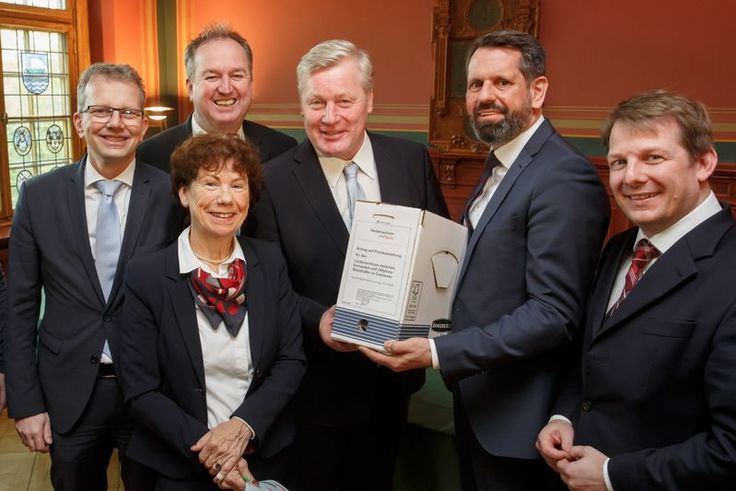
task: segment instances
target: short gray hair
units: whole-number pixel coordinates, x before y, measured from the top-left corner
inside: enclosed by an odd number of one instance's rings
[[[248,69],[252,77],[253,52],[249,44],[243,36],[226,25],[222,23],[213,23],[204,27],[197,37],[190,41],[185,50],[184,56],[184,60],[187,79],[191,81],[194,74],[195,68],[194,59],[197,49],[203,45],[211,41],[224,39],[228,39],[232,40],[241,46],[245,53],[249,64]]]
[[[312,73],[320,69],[331,67],[345,58],[352,57],[357,61],[358,69],[361,77],[363,89],[367,92],[373,89],[373,65],[367,52],[359,48],[349,40],[333,39],[317,44],[302,57],[296,69],[298,94],[301,95],[307,80]]]
[[[134,68],[127,64],[95,63],[87,68],[80,76],[77,86],[77,109],[79,113],[83,111],[87,108],[86,99],[86,88],[94,77],[102,77],[116,81],[135,84],[139,90],[140,94],[140,109],[142,110],[145,105],[145,88],[142,80],[139,74]]]

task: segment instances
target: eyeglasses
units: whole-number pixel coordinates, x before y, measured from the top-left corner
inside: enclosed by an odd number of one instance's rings
[[[113,113],[117,111],[122,119],[131,122],[139,120],[144,114],[143,110],[128,108],[118,108],[96,105],[91,105],[79,112],[84,113],[88,113],[95,119],[99,121],[107,121],[111,118]]]

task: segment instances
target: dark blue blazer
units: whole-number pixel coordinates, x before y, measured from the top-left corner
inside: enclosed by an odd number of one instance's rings
[[[609,204],[605,190],[594,167],[558,135],[549,122],[544,121],[528,142],[499,185],[470,237],[452,310],[452,334],[435,339],[442,377],[460,398],[479,443],[489,454],[505,457],[531,459],[539,457],[534,445],[538,433],[547,420],[566,368],[573,357],[571,341],[582,327],[585,303],[609,220]]]
[[[98,278],[89,242],[85,208],[84,159],[76,164],[65,166],[32,179],[21,188],[12,225],[9,247],[9,277],[13,278],[8,287],[8,327],[6,331],[7,388],[10,417],[25,417],[48,411],[52,428],[61,433],[69,431],[81,415],[90,397],[97,378],[99,356],[107,338],[116,365],[119,357],[119,336],[123,299],[123,277],[125,266],[130,258],[141,251],[162,249],[175,238],[181,224],[181,216],[171,196],[169,175],[137,160],[117,271],[109,298],[106,303]],[[39,325],[42,287],[45,297],[45,312]]]
[[[559,402],[555,412],[569,417],[574,423],[576,444],[592,445],[611,457],[608,469],[615,490],[732,490],[736,484],[736,290],[733,285],[736,274],[736,228],[729,206],[723,211],[705,221],[678,241],[655,262],[612,315],[605,315],[615,279],[621,264],[632,251],[637,230],[633,229],[613,237],[604,252],[592,294],[583,343],[581,370]]]
[[[189,447],[208,431],[204,369],[194,301],[188,285],[189,276],[180,274],[177,247],[175,243],[166,249],[153,254],[136,257],[129,265],[126,281],[127,296],[124,308],[121,359],[121,380],[131,413],[138,421],[128,447],[128,456],[172,478],[183,478],[202,467]],[[250,444],[261,457],[271,457],[292,441],[294,430],[291,414],[285,408],[295,393],[305,370],[301,331],[293,292],[289,282],[284,261],[276,244],[240,239],[246,261],[246,285],[251,353],[255,376],[242,403],[233,414],[248,422],[258,437]]]
[[[185,122],[157,134],[143,141],[137,149],[137,156],[166,172],[170,172],[170,158],[175,148],[192,135],[191,114]],[[265,162],[283,153],[297,144],[295,139],[278,131],[254,122],[243,120],[243,130],[247,138],[259,151],[261,162]]]
[[[0,373],[5,373],[4,348],[4,333],[7,320],[7,305],[6,282],[2,268],[0,265]]]
[[[349,235],[311,143],[307,141],[265,165],[265,191],[249,219],[254,236],[278,241],[287,263],[291,281],[297,294],[304,333],[304,340],[309,366],[298,395],[299,416],[310,422],[332,427],[354,425],[366,421],[380,386],[383,394],[407,394],[418,390],[424,379],[424,371],[395,374],[384,368],[379,368],[360,353],[338,353],[325,346],[319,337],[318,326],[321,315],[327,308],[336,303]],[[423,145],[401,139],[369,132],[377,169],[382,201],[425,209],[447,218],[448,212],[426,149]]]

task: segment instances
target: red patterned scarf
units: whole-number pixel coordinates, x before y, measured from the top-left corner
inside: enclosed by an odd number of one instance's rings
[[[245,264],[243,260],[237,259],[228,267],[228,276],[224,278],[215,278],[201,268],[192,271],[190,286],[195,302],[208,320],[213,329],[217,329],[220,322],[224,322],[228,332],[234,337],[238,335],[247,311],[245,288],[246,279]]]

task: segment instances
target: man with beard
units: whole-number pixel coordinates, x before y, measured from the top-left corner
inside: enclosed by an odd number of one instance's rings
[[[608,224],[609,206],[606,193],[593,166],[559,136],[541,113],[547,87],[544,50],[532,36],[514,31],[497,31],[478,38],[470,48],[467,63],[466,107],[478,137],[492,146],[481,179],[467,202],[463,220],[471,232],[452,309],[452,334],[431,340],[416,338],[385,343],[390,357],[361,348],[369,358],[398,371],[420,367],[435,367],[453,392],[457,443],[464,490],[538,490],[553,486],[553,476],[535,450],[536,433],[546,423],[556,391],[574,353],[573,341],[583,322],[585,300]]]

